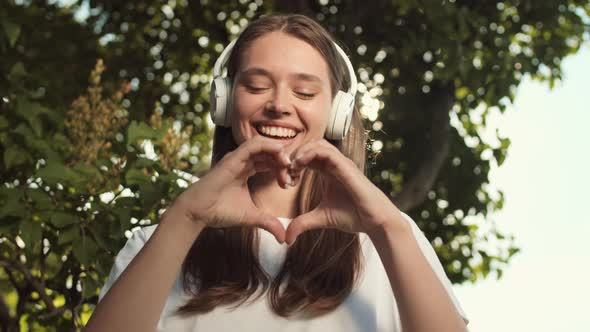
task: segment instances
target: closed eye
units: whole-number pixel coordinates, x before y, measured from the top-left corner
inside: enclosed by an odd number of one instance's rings
[[[303,99],[311,99],[317,94],[312,93],[294,92]]]
[[[266,90],[268,90],[268,88],[264,87],[258,87],[250,86],[246,86],[246,89],[251,92],[254,93],[262,93]]]

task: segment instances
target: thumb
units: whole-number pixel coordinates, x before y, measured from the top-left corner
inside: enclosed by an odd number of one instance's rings
[[[285,229],[282,223],[275,217],[267,213],[257,210],[246,214],[244,221],[247,224],[255,226],[263,229],[274,235],[279,243],[285,243]]]
[[[305,231],[324,227],[326,226],[325,217],[323,213],[319,209],[315,209],[309,212],[298,216],[292,220],[288,227],[286,231],[286,241],[289,246],[293,244],[299,235]]]

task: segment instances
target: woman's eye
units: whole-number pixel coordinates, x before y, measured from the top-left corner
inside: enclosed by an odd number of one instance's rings
[[[264,87],[246,86],[247,90],[254,93],[261,93],[268,89],[269,88]]]
[[[314,97],[315,95],[314,93],[310,93],[296,92],[297,95],[304,99],[310,99]]]

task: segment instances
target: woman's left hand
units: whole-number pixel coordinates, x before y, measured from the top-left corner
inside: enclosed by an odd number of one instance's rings
[[[376,231],[381,231],[389,223],[401,222],[403,218],[397,208],[385,194],[371,182],[355,164],[325,139],[304,143],[291,153],[292,161],[290,172],[294,182],[298,182],[305,167],[314,169],[326,177],[329,182],[327,192],[317,207],[312,210],[293,219],[286,230],[286,242],[290,245],[295,241],[298,235],[308,230],[320,228],[333,228],[352,233],[364,232],[370,235]]]

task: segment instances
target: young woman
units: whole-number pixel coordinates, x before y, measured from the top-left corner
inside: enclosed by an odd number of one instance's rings
[[[86,331],[364,331],[441,331],[466,331],[467,319],[452,291],[451,285],[432,247],[411,218],[396,207],[364,174],[366,136],[354,100],[357,78],[345,54],[319,24],[302,15],[269,15],[252,22],[235,42],[226,47],[215,66],[212,87],[212,116],[216,124],[212,168],[177,198],[163,214],[159,223],[136,231],[118,255],[93,315],[87,325]],[[227,77],[220,75],[227,60]]]

